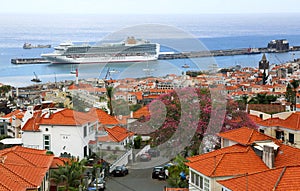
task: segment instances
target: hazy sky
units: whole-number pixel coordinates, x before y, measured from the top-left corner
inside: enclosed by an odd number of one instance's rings
[[[85,14],[89,13],[94,14],[200,14],[213,13],[211,14],[220,13],[275,13],[280,12],[289,13],[300,12],[300,0],[146,0],[71,0],[6,0],[1,2],[0,13],[68,13],[66,14],[72,13]]]

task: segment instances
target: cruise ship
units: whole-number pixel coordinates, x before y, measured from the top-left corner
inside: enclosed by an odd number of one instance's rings
[[[160,50],[160,45],[157,43],[151,43],[147,40],[137,39],[133,37],[128,37],[127,39],[121,42],[115,43],[104,43],[100,45],[91,45],[87,44],[79,45],[75,45],[72,43],[62,43],[58,46],[53,48],[55,49],[53,53],[49,53],[43,54],[40,56],[54,64],[84,64],[97,63],[120,62],[141,62],[146,61],[157,60]]]

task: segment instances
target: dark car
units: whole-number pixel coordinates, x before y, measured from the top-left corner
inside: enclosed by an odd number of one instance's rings
[[[112,172],[113,176],[124,176],[128,174],[129,173],[128,169],[124,166],[116,166],[116,167]]]
[[[97,191],[101,191],[105,190],[105,180],[104,182],[103,178],[99,178],[95,179],[95,180],[91,182],[90,187],[89,186],[88,191],[95,191],[93,190]]]
[[[143,153],[145,154],[141,154],[140,157],[140,161],[150,161],[151,159],[151,155],[147,153]]]
[[[160,156],[160,151],[157,149],[152,149],[154,148],[150,149],[147,151],[151,156],[152,157],[156,157]]]
[[[166,176],[164,167],[158,166],[156,167],[154,167],[152,173],[152,179],[159,179],[163,180],[166,179]]]

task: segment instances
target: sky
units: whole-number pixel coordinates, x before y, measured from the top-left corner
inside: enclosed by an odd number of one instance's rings
[[[0,13],[41,14],[41,13],[46,14],[236,14],[245,13],[249,14],[264,13],[300,13],[300,0],[218,0],[6,0],[1,2]]]

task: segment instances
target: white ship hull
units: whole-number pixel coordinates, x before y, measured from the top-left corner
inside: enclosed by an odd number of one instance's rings
[[[50,61],[51,63],[56,64],[82,64],[103,63],[122,62],[143,62],[156,60],[158,59],[158,55],[144,56],[134,56],[114,57],[69,57],[61,55],[42,54],[42,57]]]
[[[71,43],[62,43],[58,46],[54,48],[56,50],[52,53],[42,54],[41,56],[54,64],[77,64],[100,63],[123,62],[141,62],[148,61],[157,60],[160,50],[160,45],[156,43],[151,43],[147,41],[140,39],[136,39],[133,37],[128,37],[127,40],[117,43],[109,43],[100,45],[92,46],[87,44],[81,45],[75,45]]]

